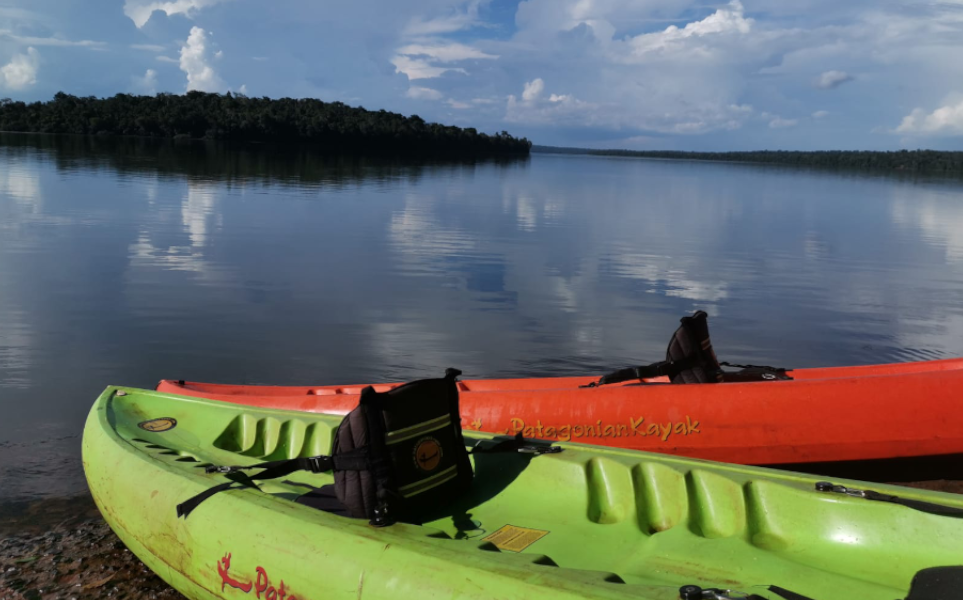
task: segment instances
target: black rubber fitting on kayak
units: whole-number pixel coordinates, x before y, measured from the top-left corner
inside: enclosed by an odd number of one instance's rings
[[[702,600],[702,593],[703,591],[701,587],[694,585],[686,585],[679,588],[680,600]]]
[[[821,481],[815,484],[816,491],[825,492],[830,492],[834,491],[834,486],[831,482]]]

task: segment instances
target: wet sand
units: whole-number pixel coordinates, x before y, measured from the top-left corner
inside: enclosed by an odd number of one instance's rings
[[[127,549],[101,518],[89,496],[76,498],[49,500],[5,506],[0,511],[0,600],[79,600],[94,599],[129,600],[184,600],[182,596],[156,576]],[[918,488],[963,494],[963,480],[934,480],[900,484]]]

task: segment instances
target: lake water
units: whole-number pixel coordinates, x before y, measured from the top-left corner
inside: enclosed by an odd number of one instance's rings
[[[587,374],[659,360],[680,317],[700,308],[709,312],[715,348],[721,360],[801,367],[923,360],[963,355],[963,184],[758,166],[542,154],[523,161],[467,164],[424,164],[316,157],[307,152],[268,148],[2,135],[0,147],[0,500],[11,502],[78,493],[85,488],[79,460],[80,434],[90,404],[108,383],[152,387],[161,378],[284,384],[380,382],[436,376],[453,365],[472,378]]]

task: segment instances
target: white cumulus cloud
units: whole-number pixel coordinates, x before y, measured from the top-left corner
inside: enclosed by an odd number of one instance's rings
[[[425,87],[410,87],[405,95],[410,98],[422,100],[438,100],[443,97],[442,93],[434,89]]]
[[[798,124],[798,119],[788,119],[780,117],[775,117],[770,120],[768,126],[772,129],[778,129],[794,127]]]
[[[746,95],[746,73],[759,69],[771,56],[771,50],[761,41],[775,36],[747,15],[741,1],[732,1],[688,22],[637,35],[618,33],[691,12],[693,2],[680,0],[652,3],[629,0],[528,0],[519,6],[516,24],[520,29],[513,41],[526,47],[524,65],[555,85],[564,85],[566,90],[546,90],[535,103],[526,102],[523,94],[510,103],[505,117],[508,121],[635,131],[690,134],[742,128],[754,112]],[[506,63],[514,60],[516,50],[490,43],[484,50],[501,55]]]
[[[545,90],[545,83],[541,78],[537,78],[524,84],[521,101],[514,95],[510,95],[507,102],[505,120],[511,122],[534,124],[546,124],[577,123],[584,124],[586,120],[590,121],[594,124],[602,124],[603,120],[598,117],[597,105],[581,101],[572,95],[551,93],[547,99],[542,97]]]
[[[828,111],[824,110],[819,110],[814,112],[813,112],[811,116],[815,119],[822,119],[828,117],[830,113]]]
[[[947,104],[929,113],[921,108],[917,108],[904,118],[901,123],[896,129],[896,133],[913,134],[945,134],[958,135],[963,134],[963,98],[957,102]]]
[[[666,52],[681,47],[688,41],[696,41],[707,36],[730,34],[749,34],[755,21],[744,16],[744,8],[740,0],[733,0],[727,6],[719,9],[704,19],[688,23],[685,27],[681,28],[674,25],[670,26],[663,31],[639,35],[631,39],[629,43],[632,48],[634,57],[639,58],[653,52]]]
[[[155,95],[157,92],[157,87],[158,83],[156,70],[151,69],[147,69],[144,76],[133,76],[132,79],[131,89],[133,93],[148,95]]]
[[[455,10],[449,14],[429,19],[419,17],[411,20],[405,28],[403,34],[410,36],[437,35],[470,29],[482,23],[479,17],[479,8],[491,0],[469,0],[464,10]]]
[[[0,69],[0,88],[15,90],[22,90],[31,86],[37,82],[37,75],[40,63],[40,57],[38,51],[32,47],[28,47],[25,53],[14,55],[10,61]]]
[[[137,50],[149,51],[154,52],[163,52],[165,49],[165,47],[161,45],[147,44],[131,44],[130,48]]]
[[[433,64],[425,60],[402,55],[396,55],[391,62],[396,68],[396,72],[405,74],[409,80],[425,79],[436,78],[448,72],[468,73],[464,68],[442,67]]]
[[[396,72],[405,74],[410,80],[436,78],[448,72],[455,72],[467,74],[465,68],[446,66],[451,63],[469,60],[490,60],[500,58],[495,55],[486,53],[467,45],[455,42],[428,39],[405,45],[397,49],[396,53],[391,62],[396,66]]]
[[[180,51],[180,69],[187,74],[187,91],[221,92],[225,90],[226,86],[210,64],[212,59],[215,55],[211,52],[207,33],[204,29],[194,26],[191,31],[187,41]]]
[[[498,59],[496,55],[488,54],[477,49],[460,43],[434,43],[432,44],[411,44],[404,46],[398,50],[399,54],[411,56],[425,56],[441,62],[450,62],[473,59]]]
[[[131,19],[138,28],[142,28],[148,21],[154,11],[161,11],[170,16],[181,14],[191,18],[199,9],[228,0],[125,0],[124,14]]]
[[[544,82],[540,77],[525,83],[522,95],[522,100],[525,102],[533,102],[538,99],[544,90]]]
[[[836,88],[843,84],[854,80],[853,76],[843,71],[835,70],[831,70],[823,73],[814,81],[814,85],[819,89],[827,90]]]
[[[34,46],[76,47],[101,48],[106,45],[105,42],[86,40],[73,41],[57,37],[46,37],[24,36],[17,35],[7,30],[0,30],[0,37],[9,39],[20,44]]]

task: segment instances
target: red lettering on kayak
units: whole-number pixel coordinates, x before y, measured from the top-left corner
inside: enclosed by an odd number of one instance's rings
[[[262,567],[258,566],[256,569],[257,577],[255,585],[256,597],[260,598],[262,593],[266,591],[268,587],[268,579],[266,571]]]
[[[253,589],[257,599],[270,600],[299,600],[295,596],[289,595],[282,578],[277,587],[272,586],[268,573],[263,567],[259,566],[255,568],[255,577],[253,581],[243,582],[232,577],[229,573],[231,558],[231,553],[227,553],[217,564],[217,571],[222,580],[222,593],[228,585],[248,595]]]
[[[217,570],[222,579],[222,593],[227,585],[247,593],[251,591],[253,583],[251,582],[243,583],[230,577],[228,573],[230,567],[231,553],[227,553],[223,558],[218,561]]]

